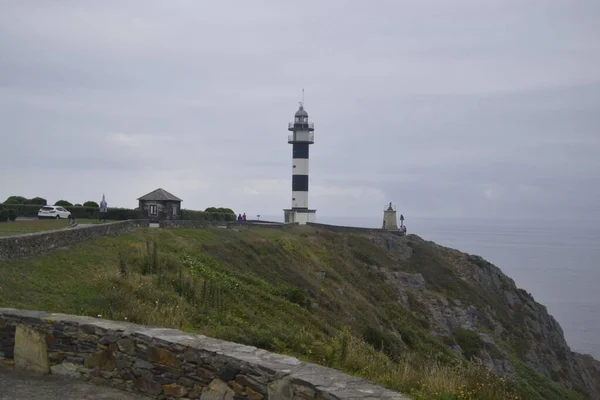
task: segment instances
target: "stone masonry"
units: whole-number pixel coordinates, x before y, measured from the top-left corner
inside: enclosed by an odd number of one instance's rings
[[[408,400],[402,395],[332,369],[301,361],[292,357],[276,354],[254,347],[224,341],[171,329],[141,326],[129,323],[43,312],[0,308],[0,366],[38,374],[50,374],[71,377],[132,392],[140,392],[153,399],[254,400],[268,399],[281,400],[306,400],[313,399]]]

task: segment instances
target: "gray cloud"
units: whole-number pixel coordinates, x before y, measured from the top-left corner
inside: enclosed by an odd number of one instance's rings
[[[371,215],[379,222],[382,205],[393,200],[406,215],[543,217],[559,213],[566,216],[600,218],[600,132],[600,7],[594,0],[571,3],[552,1],[461,1],[377,2],[339,1],[290,3],[273,1],[201,3],[184,0],[168,3],[156,1],[59,2],[5,2],[0,13],[0,112],[2,148],[0,197],[18,194],[81,202],[107,194],[111,205],[134,206],[137,197],[161,186],[183,198],[185,207],[199,209],[214,205],[229,206],[248,213],[277,214],[291,202],[291,148],[286,142],[286,127],[297,106],[301,88],[306,88],[306,107],[316,126],[316,143],[311,148],[311,204],[323,215]]]

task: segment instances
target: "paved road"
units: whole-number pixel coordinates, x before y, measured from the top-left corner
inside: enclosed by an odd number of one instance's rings
[[[44,376],[28,375],[4,369],[0,369],[0,400],[27,400],[31,399],[42,400],[89,400],[93,399],[102,400],[148,400],[148,398],[109,388],[86,383],[80,380],[55,377],[48,375]]]

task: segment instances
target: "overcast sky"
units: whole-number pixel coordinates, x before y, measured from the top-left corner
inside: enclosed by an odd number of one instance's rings
[[[280,215],[291,203],[292,148],[287,142],[287,123],[291,121],[305,88],[305,107],[315,125],[315,144],[311,146],[309,206],[317,208],[317,216],[373,216],[379,225],[384,205],[391,201],[407,216],[549,217],[600,216],[600,4],[597,0],[313,1],[158,1],[0,0],[0,201],[11,195],[42,196],[53,202],[62,198],[75,203],[100,199],[105,192],[109,206],[135,207],[137,198],[161,186],[184,200],[183,207],[193,210],[222,205],[252,215]]]

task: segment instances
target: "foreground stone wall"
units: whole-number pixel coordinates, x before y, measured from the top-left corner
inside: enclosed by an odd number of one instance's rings
[[[33,256],[41,254],[49,250],[72,245],[89,239],[113,235],[117,235],[128,232],[140,227],[149,227],[149,220],[128,220],[101,224],[96,224],[89,226],[78,228],[67,228],[59,230],[33,233],[15,236],[4,237],[0,237],[0,261],[15,258],[19,258]]]
[[[296,358],[272,353],[252,347],[170,329],[147,327],[127,323],[50,313],[0,308],[0,366],[38,373],[67,376],[130,391],[141,392],[154,399],[217,399],[221,400],[262,399],[290,400],[327,399],[371,399],[406,400],[402,395],[331,369],[300,361]]]

